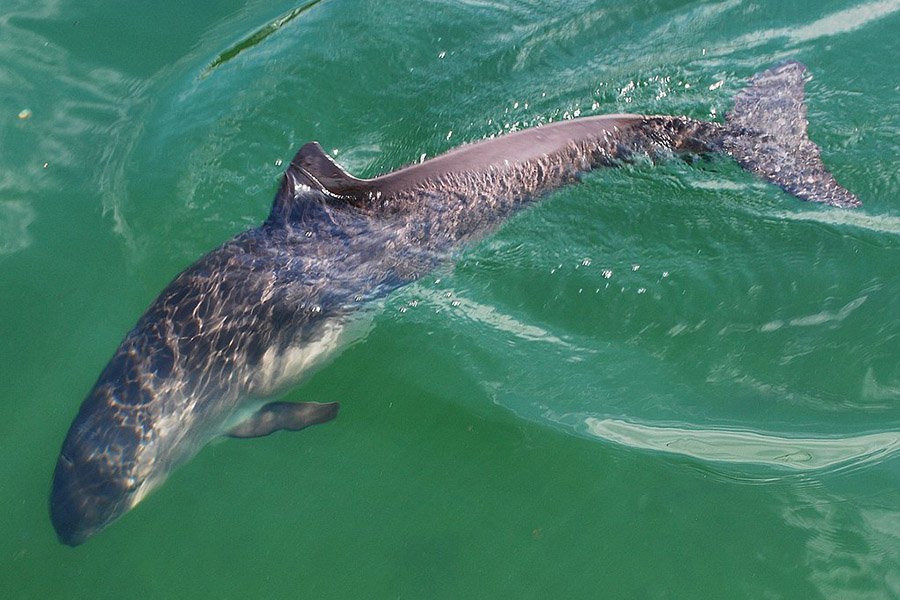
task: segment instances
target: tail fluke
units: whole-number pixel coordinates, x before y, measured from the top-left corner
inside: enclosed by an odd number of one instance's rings
[[[804,102],[805,66],[795,61],[789,61],[753,76],[747,87],[735,97],[734,108],[726,116],[726,130],[723,142],[724,148],[744,168],[779,186],[793,195],[803,200],[847,208],[861,206],[859,199],[840,185],[826,169],[821,160],[819,148],[807,136],[807,112]]]

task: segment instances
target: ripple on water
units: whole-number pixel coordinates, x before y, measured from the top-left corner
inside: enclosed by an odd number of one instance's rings
[[[15,128],[0,129],[0,137],[9,138],[19,149],[9,161],[16,166],[0,175],[0,193],[19,198],[2,208],[3,252],[17,251],[29,243],[26,227],[53,204],[41,201],[80,184],[90,177],[90,202],[95,202],[98,194],[104,214],[112,216],[114,231],[130,243],[130,228],[124,217],[124,205],[127,201],[125,170],[129,151],[143,127],[140,116],[148,99],[146,81],[111,67],[82,58],[51,35],[42,33],[39,25],[59,21],[61,8],[52,5],[39,8],[40,14],[10,12],[2,24],[4,33],[0,41],[0,55],[14,58],[0,66],[0,82],[8,83],[8,91],[16,105],[30,107],[20,113]],[[76,193],[66,196],[71,199],[84,197]],[[39,82],[54,82],[42,89]]]
[[[28,228],[35,219],[35,212],[30,203],[21,200],[0,201],[0,256],[11,254],[25,249],[31,244],[32,238]]]
[[[633,448],[676,454],[714,463],[729,463],[739,465],[754,465],[796,471],[812,471],[854,468],[870,463],[883,461],[900,450],[900,431],[886,431],[856,436],[836,437],[790,437],[768,433],[723,429],[648,425],[607,418],[585,417],[584,430],[591,435],[613,443]]]
[[[894,235],[900,235],[900,217],[889,215],[875,215],[860,211],[807,211],[795,212],[786,211],[775,214],[780,218],[791,220],[815,222],[833,226],[845,226],[867,230],[873,232]]]

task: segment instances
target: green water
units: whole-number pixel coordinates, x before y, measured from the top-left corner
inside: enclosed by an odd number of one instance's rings
[[[307,7],[286,2],[92,3],[6,0],[0,20],[0,589],[3,598],[896,598],[900,593],[900,169],[900,1],[719,2],[321,1]],[[284,164],[304,141],[317,139],[354,173],[369,176],[486,136],[576,115],[639,111],[721,119],[743,78],[790,56],[807,63],[814,77],[808,88],[810,132],[837,178],[865,202],[853,213],[803,204],[721,159],[597,172],[517,217],[445,270],[391,296],[366,339],[346,351],[289,399],[343,402],[338,420],[302,433],[212,443],[127,516],[76,550],[58,544],[46,513],[50,479],[62,439],[81,401],[124,334],[169,279],[208,250],[265,217]]]

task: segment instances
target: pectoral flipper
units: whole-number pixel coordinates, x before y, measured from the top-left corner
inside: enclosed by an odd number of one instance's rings
[[[299,431],[309,426],[326,422],[334,419],[337,415],[339,408],[339,402],[325,403],[313,403],[273,402],[265,405],[247,419],[229,431],[227,435],[238,438],[249,438],[265,436],[279,430]]]

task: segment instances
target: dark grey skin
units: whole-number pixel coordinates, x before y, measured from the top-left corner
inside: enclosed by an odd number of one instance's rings
[[[376,300],[430,272],[468,242],[488,234],[514,212],[595,167],[613,166],[642,155],[657,159],[676,154],[724,153],[801,199],[844,207],[858,206],[858,199],[835,182],[820,162],[818,149],[806,136],[806,117],[803,102],[804,66],[791,61],[755,76],[723,124],[702,122],[683,117],[612,115],[565,121],[463,146],[438,157],[367,181],[353,178],[336,165],[314,142],[303,147],[288,167],[268,218],[260,227],[243,232],[184,271],[162,292],[123,341],[81,407],[64,442],[56,468],[50,499],[51,519],[61,542],[76,546],[133,507],[178,465],[189,459],[215,436],[256,437],[282,429],[296,430],[335,418],[338,404],[274,402],[281,393],[297,383],[354,337],[357,317]]]

